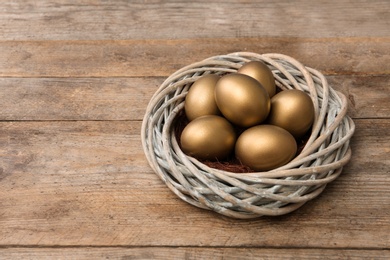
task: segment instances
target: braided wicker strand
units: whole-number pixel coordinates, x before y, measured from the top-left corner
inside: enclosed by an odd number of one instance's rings
[[[306,202],[315,198],[324,190],[326,184],[334,180],[341,174],[343,166],[349,161],[351,154],[349,142],[354,132],[355,127],[351,118],[347,116],[347,101],[344,95],[329,87],[326,78],[319,72],[311,68],[306,67],[294,59],[285,55],[272,53],[263,55],[247,52],[239,52],[225,55],[215,56],[185,67],[175,72],[165,80],[150,100],[143,121],[141,133],[142,144],[147,160],[154,171],[176,195],[185,201],[197,207],[208,209],[229,217],[245,219],[259,217],[265,215],[273,216],[286,214],[299,208]],[[276,169],[266,172],[234,173],[211,168],[197,160],[184,154],[181,150],[174,134],[174,121],[178,114],[184,108],[184,101],[191,84],[204,75],[212,73],[221,75],[237,71],[243,64],[252,60],[259,60],[265,62],[270,68],[274,74],[277,86],[283,89],[299,89],[309,94],[313,101],[315,108],[315,119],[310,137],[299,155],[287,164]]]

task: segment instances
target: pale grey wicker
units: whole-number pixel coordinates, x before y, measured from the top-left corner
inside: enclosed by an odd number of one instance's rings
[[[288,56],[280,54],[259,54],[247,52],[239,52],[209,58],[185,67],[175,72],[164,81],[151,99],[143,120],[141,137],[144,151],[148,161],[154,171],[176,195],[185,201],[198,207],[208,209],[233,218],[253,218],[265,215],[281,215],[294,211],[308,201],[318,196],[324,189],[326,184],[336,179],[340,174],[344,165],[349,161],[352,153],[348,143],[354,132],[354,123],[347,115],[347,100],[344,95],[329,87],[326,79],[319,71],[306,67],[296,60]],[[261,60],[269,66],[275,77],[277,86],[283,89],[299,89],[308,93],[311,97],[315,106],[315,120],[311,135],[301,153],[289,163],[277,169],[266,172],[244,173],[233,173],[211,168],[195,159],[184,154],[180,149],[173,130],[174,119],[183,108],[185,97],[192,83],[203,75],[211,73],[220,74],[235,72],[246,62],[252,60]]]

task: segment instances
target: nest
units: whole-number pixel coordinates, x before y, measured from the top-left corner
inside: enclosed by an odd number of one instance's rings
[[[352,119],[347,116],[347,100],[344,95],[329,86],[326,79],[319,71],[305,66],[291,57],[280,54],[260,54],[244,52],[238,52],[225,55],[215,56],[185,67],[175,72],[165,80],[150,100],[143,120],[141,137],[144,151],[148,161],[154,171],[176,195],[186,202],[198,207],[211,210],[226,216],[243,219],[260,217],[264,215],[271,216],[283,215],[298,209],[306,202],[315,198],[323,191],[328,183],[334,180],[341,174],[343,166],[350,160],[351,152],[349,143],[355,128]],[[219,162],[224,167],[217,167],[188,156],[181,151],[177,135],[177,122],[184,108],[185,98],[193,82],[207,74],[223,74],[235,72],[245,63],[253,60],[263,61],[273,72],[277,87],[282,90],[297,89],[308,93],[312,99],[315,109],[315,119],[311,131],[305,140],[298,155],[289,163],[271,171],[261,172],[233,172],[237,167],[229,167],[230,162]]]

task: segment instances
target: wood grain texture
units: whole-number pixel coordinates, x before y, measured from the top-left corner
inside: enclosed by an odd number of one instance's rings
[[[2,108],[0,112],[0,119],[3,120],[142,120],[147,104],[155,91],[163,81],[165,79],[160,77],[151,78],[104,78],[100,79],[92,78],[0,78],[0,100],[2,100]]]
[[[146,78],[24,78],[0,78],[0,100],[2,100],[2,108],[0,112],[0,120],[142,120],[147,104],[154,93],[166,77],[148,77]],[[343,75],[341,76],[327,76],[329,83],[333,88],[342,92],[349,100],[349,115],[354,118],[390,118],[390,93],[388,83],[390,79],[390,75],[376,76],[365,76]]]
[[[22,248],[0,249],[0,255],[7,259],[19,260],[32,259],[48,260],[55,259],[121,259],[125,260],[130,259],[146,260],[155,259],[211,259],[215,260],[238,259],[264,259],[281,260],[306,259],[310,260],[315,259],[328,259],[332,260],[345,259],[355,260],[362,259],[388,259],[390,256],[390,251],[386,250],[356,250],[312,249],[293,249],[243,248],[211,248],[177,247],[172,248],[162,247],[125,248],[121,247],[107,248],[101,248],[87,247],[82,249],[78,248]]]
[[[73,1],[67,0],[43,1],[23,0],[13,1],[9,0],[2,2],[0,12],[0,29],[3,40],[55,40],[152,39],[251,37],[277,37],[281,36],[326,38],[333,37],[353,37],[358,36],[377,37],[388,36],[389,17],[388,4],[387,0],[363,1],[344,0],[340,1],[326,1],[314,2],[309,0],[268,2],[264,0],[254,1],[127,1],[101,1],[93,0]]]
[[[177,198],[151,170],[144,157],[139,136],[141,122],[136,121],[4,122],[0,123],[0,173],[0,245],[49,246],[174,246],[273,247],[342,248],[386,249],[390,247],[390,229],[389,178],[390,124],[387,119],[363,120],[356,120],[357,130],[352,143],[353,157],[340,177],[328,186],[322,195],[291,214],[275,218],[267,217],[249,221],[240,221],[219,216],[215,213],[193,207]]]
[[[390,37],[384,38],[323,38],[319,39],[309,38],[262,38],[202,39],[152,40],[94,41],[0,41],[0,77],[118,77],[167,76],[185,66],[212,56],[241,51],[248,51],[258,53],[281,53],[293,57],[305,65],[321,71],[325,74],[332,74],[336,75],[345,74],[370,74],[375,75],[390,74],[390,52]]]
[[[348,99],[348,114],[354,118],[390,118],[390,88],[389,84],[390,80],[390,74],[380,76],[343,76],[339,77],[335,76],[328,76],[327,78],[330,86],[344,94]]]
[[[5,0],[0,3],[0,229],[0,259],[297,259],[390,259],[390,213],[389,170],[390,134],[389,87],[390,65],[389,0],[293,1],[203,1],[180,1],[20,0]],[[324,73],[333,87],[347,95],[349,102],[349,112],[356,124],[356,133],[351,141],[352,159],[338,179],[328,185],[320,196],[289,215],[273,218],[269,217],[243,221],[233,220],[187,204],[174,195],[152,171],[145,158],[140,141],[141,120],[150,97],[167,76],[184,66],[208,57],[238,51],[265,53],[273,52],[286,54]]]

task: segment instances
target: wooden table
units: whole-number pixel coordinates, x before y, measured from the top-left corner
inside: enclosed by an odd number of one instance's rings
[[[0,2],[0,259],[98,259],[102,258],[149,259],[269,259],[324,258],[329,259],[390,258],[390,6],[388,0],[362,1],[190,1],[139,1],[57,0],[51,1],[9,0]],[[234,220],[187,204],[171,192],[150,168],[142,150],[140,136],[141,123],[148,101],[165,78],[181,67],[208,57],[238,51],[265,53],[273,52],[286,54],[325,74],[332,87],[344,93],[349,98],[349,113],[357,127],[351,143],[353,156],[340,177],[329,185],[321,195],[293,213],[279,217],[264,217],[253,220]]]

